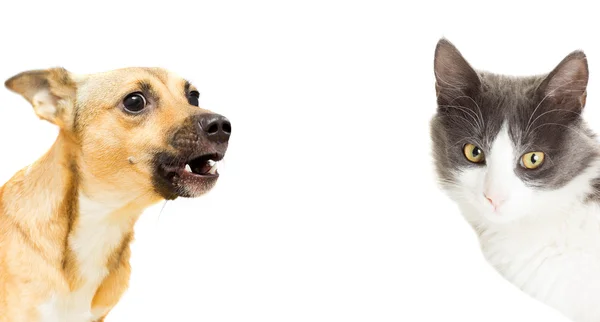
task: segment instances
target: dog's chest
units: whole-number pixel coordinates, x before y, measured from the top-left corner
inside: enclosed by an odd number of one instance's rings
[[[107,265],[109,256],[118,248],[127,232],[127,227],[107,221],[107,217],[113,208],[106,209],[106,205],[97,205],[83,197],[80,201],[81,211],[77,223],[69,240],[69,245],[73,253],[76,271],[82,282],[78,288],[66,294],[53,294],[51,298],[40,306],[41,322],[92,322],[104,316],[109,308],[97,307],[92,307],[92,302],[98,288],[109,272]]]

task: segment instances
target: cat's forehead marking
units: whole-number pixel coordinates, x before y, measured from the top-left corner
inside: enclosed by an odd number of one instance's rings
[[[503,123],[500,130],[491,146],[490,152],[487,158],[489,165],[504,164],[512,168],[512,164],[515,157],[515,145],[512,139],[509,134],[508,125],[507,123]]]
[[[524,126],[532,111],[532,107],[535,97],[535,89],[544,77],[516,77],[480,72],[479,75],[482,81],[482,90],[477,97],[482,110],[484,110],[484,120],[486,124],[483,140],[490,145],[491,145],[502,128],[505,127],[509,136],[515,144],[517,148],[523,144]]]

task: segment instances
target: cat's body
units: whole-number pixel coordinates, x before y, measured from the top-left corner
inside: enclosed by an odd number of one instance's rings
[[[552,213],[553,218],[545,221],[538,220],[501,227],[486,228],[480,235],[481,245],[486,259],[507,279],[525,292],[559,310],[575,321],[600,321],[600,207],[595,202],[587,205],[575,204],[570,211]]]
[[[436,51],[435,69],[438,100],[438,111],[431,124],[435,164],[442,187],[458,205],[462,213],[477,233],[486,259],[508,280],[528,294],[557,309],[574,321],[583,322],[600,321],[600,183],[600,145],[581,117],[585,102],[588,73],[586,58],[582,52],[573,52],[548,75],[529,77],[510,77],[474,71],[449,41],[441,40]]]

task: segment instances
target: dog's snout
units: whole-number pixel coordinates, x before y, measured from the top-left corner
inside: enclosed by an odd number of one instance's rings
[[[224,143],[228,141],[231,134],[231,124],[228,119],[221,115],[217,114],[205,114],[200,117],[198,121],[200,127],[208,139],[216,143]]]

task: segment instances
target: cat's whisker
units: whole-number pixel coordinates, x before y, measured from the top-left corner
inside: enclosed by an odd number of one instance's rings
[[[439,184],[440,183],[448,185],[453,185],[458,187],[460,185],[456,182],[448,179],[441,179],[441,178],[437,180]]]
[[[525,131],[525,134],[527,134],[530,128],[538,119],[544,115],[548,114],[552,112],[556,112],[560,111],[572,113],[578,115],[576,116],[581,116],[581,113],[565,109],[554,109],[549,111],[548,111],[541,114],[534,119],[527,127]]]
[[[464,141],[464,142],[473,144],[480,147],[483,146],[481,142],[477,139],[472,137],[465,137],[455,142],[452,146],[458,146],[459,144],[460,143]]]
[[[458,118],[464,120],[469,126],[473,128],[478,129],[478,126],[477,126],[469,120],[461,116],[457,115],[445,115],[441,116],[438,117],[442,118],[448,118],[451,120],[454,118]]]
[[[538,126],[531,131],[532,133],[543,126],[549,125],[553,125],[560,126],[575,132],[587,140],[591,140],[591,138],[587,135],[579,130],[565,125],[564,124],[554,123],[545,123]]]
[[[439,107],[444,107],[457,108],[469,113],[475,117],[476,117],[477,121],[478,122],[482,121],[477,113],[476,112],[470,109],[465,106],[459,105],[439,105]]]
[[[452,102],[457,99],[462,98],[464,97],[469,99],[474,103],[478,110],[481,120],[482,126],[484,126],[485,125],[483,115],[481,109],[479,105],[472,97],[465,95],[461,96],[459,96],[453,99]]]
[[[575,80],[571,80],[573,81],[566,82],[555,88],[544,96],[542,100],[541,100],[533,111],[528,121],[527,125],[529,126],[533,117],[538,109],[546,99],[555,93],[560,88],[575,82]]]
[[[479,120],[479,116],[473,111],[463,106],[453,105],[440,105],[440,107],[444,107],[455,108],[460,110],[464,112],[470,116],[477,125],[479,132],[482,132],[483,127],[483,123],[482,125]]]
[[[437,184],[442,186],[456,194],[457,193],[461,194],[462,196],[463,192],[461,190],[462,187],[461,187],[460,183],[448,180],[449,179],[443,179],[441,178],[437,180]]]
[[[552,166],[554,166],[554,162],[552,158],[549,153],[545,153],[545,158],[549,161]]]

